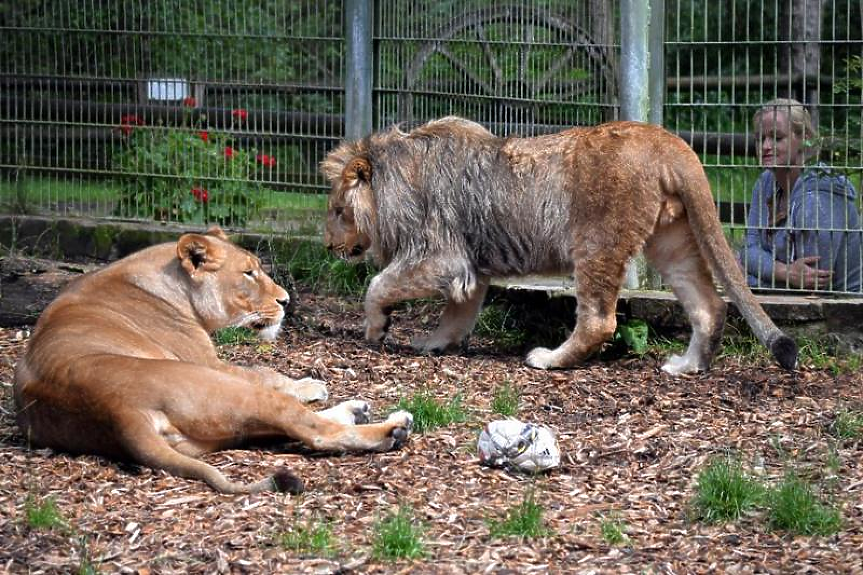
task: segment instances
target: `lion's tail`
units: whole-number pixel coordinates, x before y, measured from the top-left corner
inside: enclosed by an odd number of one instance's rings
[[[137,436],[130,450],[134,458],[139,462],[154,468],[163,469],[173,475],[203,481],[216,491],[228,494],[240,494],[276,491],[297,494],[302,493],[304,489],[302,481],[284,467],[268,478],[252,483],[243,483],[230,481],[216,468],[202,461],[177,452],[160,436],[149,429]]]
[[[763,309],[749,288],[735,257],[725,238],[710,191],[710,185],[702,167],[697,173],[680,174],[684,183],[680,192],[680,197],[686,209],[687,216],[701,251],[733,302],[750,327],[757,338],[768,349],[783,368],[792,370],[796,367],[798,350],[796,343],[779,329]],[[694,165],[701,166],[700,161]]]

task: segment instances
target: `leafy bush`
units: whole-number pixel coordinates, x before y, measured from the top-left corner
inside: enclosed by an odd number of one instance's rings
[[[216,223],[225,226],[243,226],[257,211],[262,185],[252,179],[275,166],[275,159],[271,156],[237,148],[229,135],[200,129],[200,122],[191,122],[194,102],[190,97],[187,101],[186,120],[178,127],[146,126],[139,117],[132,115],[123,116],[119,129],[123,138],[122,150],[114,156],[114,170],[120,173],[121,198],[116,208],[116,214],[124,217],[151,218],[160,221],[209,224]],[[234,126],[242,123],[247,115],[246,110],[234,110],[232,114]]]

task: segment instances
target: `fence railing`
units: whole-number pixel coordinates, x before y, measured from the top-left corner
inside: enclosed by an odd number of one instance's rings
[[[624,83],[633,81],[624,67],[620,14],[630,6],[617,0],[523,2],[367,0],[262,0],[252,5],[235,1],[117,3],[99,0],[82,5],[62,0],[11,5],[0,20],[0,194],[2,211],[177,222],[187,227],[214,221],[229,227],[283,233],[318,233],[326,188],[317,164],[341,138],[402,122],[409,125],[447,114],[459,114],[480,122],[499,135],[533,135],[620,118]],[[685,139],[702,156],[729,238],[738,248],[745,232],[752,189],[760,173],[752,116],[762,103],[781,95],[804,101],[819,129],[822,158],[860,190],[863,159],[863,11],[857,0],[732,0],[723,3],[653,0],[650,5],[665,15],[658,30],[664,58],[663,70],[650,70],[652,116]],[[858,231],[841,226],[833,230],[839,234]]]

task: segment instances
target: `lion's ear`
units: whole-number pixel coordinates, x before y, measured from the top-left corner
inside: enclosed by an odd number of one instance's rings
[[[365,157],[355,157],[348,163],[343,172],[342,177],[343,183],[349,186],[353,186],[360,182],[371,184],[372,168],[370,163]]]
[[[229,236],[223,231],[221,227],[214,225],[209,228],[205,233],[208,235],[213,236],[226,241],[230,241]]]
[[[177,244],[177,254],[182,266],[192,278],[196,277],[199,272],[206,271],[214,271],[220,268],[226,258],[226,252],[223,245],[216,241],[211,236],[192,233],[182,235]]]

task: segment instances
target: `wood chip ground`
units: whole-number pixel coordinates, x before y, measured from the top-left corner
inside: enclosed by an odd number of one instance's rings
[[[304,293],[284,335],[272,345],[245,344],[222,347],[225,358],[241,363],[264,363],[293,376],[314,376],[328,381],[331,404],[356,397],[371,401],[379,418],[401,399],[426,390],[445,402],[459,393],[471,420],[415,435],[402,450],[385,454],[317,455],[291,445],[219,452],[205,458],[233,479],[255,480],[285,465],[302,477],[308,491],[300,496],[271,493],[242,496],[217,495],[202,483],[173,477],[161,472],[87,456],[77,457],[29,448],[14,424],[11,388],[13,365],[27,343],[25,330],[0,330],[0,567],[11,573],[70,573],[87,562],[103,573],[782,573],[863,573],[863,453],[860,442],[836,442],[828,431],[838,411],[863,407],[863,376],[807,367],[789,374],[766,361],[744,365],[722,358],[708,374],[674,378],[660,372],[661,357],[595,361],[581,369],[545,372],[525,367],[520,352],[499,350],[488,340],[474,338],[466,354],[429,357],[412,353],[407,346],[410,337],[434,323],[434,304],[411,305],[395,312],[390,345],[377,349],[362,342],[362,316],[357,303]],[[778,481],[790,467],[804,473],[843,514],[843,530],[830,537],[795,536],[769,529],[758,513],[727,525],[706,525],[692,519],[691,505],[697,474],[712,457],[733,453],[766,482]],[[518,418],[551,426],[557,434],[563,462],[558,469],[534,478],[480,466],[474,448],[482,423],[500,418],[489,408],[496,388],[506,382],[522,391]],[[375,521],[401,504],[410,506],[424,527],[425,559],[393,561],[376,560],[371,552]],[[522,501],[529,489],[542,507],[550,535],[541,539],[491,538],[488,524]],[[330,557],[301,556],[279,546],[279,534],[309,520],[330,522],[336,551]],[[69,528],[49,530],[30,529],[24,515],[28,500],[39,501],[53,497]],[[599,527],[609,517],[626,525],[627,544],[613,546],[604,540]]]

